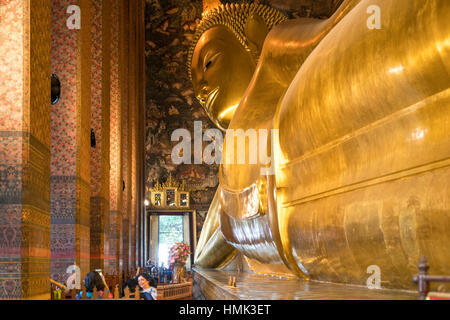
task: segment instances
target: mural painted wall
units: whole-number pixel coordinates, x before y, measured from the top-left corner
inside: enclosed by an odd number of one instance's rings
[[[196,99],[187,73],[186,60],[188,49],[197,24],[200,20],[203,9],[203,2],[199,0],[192,1],[174,0],[146,0],[146,71],[147,75],[146,96],[146,187],[150,188],[157,182],[165,182],[170,173],[179,181],[185,181],[189,185],[195,185],[198,190],[191,193],[191,205],[196,208],[207,208],[212,199],[218,184],[218,165],[195,164],[187,164],[175,165],[171,160],[172,148],[179,142],[171,142],[171,136],[173,131],[179,128],[189,129],[193,138],[194,126],[194,121],[202,121],[203,130],[215,128]]]

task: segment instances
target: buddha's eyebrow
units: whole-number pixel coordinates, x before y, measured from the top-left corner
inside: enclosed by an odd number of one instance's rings
[[[200,62],[203,56],[203,61],[201,62],[205,63],[206,58],[210,56],[211,54],[211,52],[215,52],[220,51],[221,46],[226,45],[226,42],[221,39],[214,39],[213,44],[211,41],[207,42],[204,46],[200,51],[199,58],[199,60]]]
[[[205,55],[203,61],[203,66],[204,68],[209,61],[212,55],[211,50],[209,50]]]
[[[211,61],[215,60],[218,56],[222,54],[223,53],[219,51],[215,53],[214,52],[210,54],[211,51],[209,51],[205,56],[203,63],[203,68]]]
[[[214,49],[209,46],[205,46],[202,50],[200,57],[200,60],[202,63],[202,67],[204,67],[207,60],[211,55],[211,53],[213,50]],[[203,58],[202,60],[201,58],[202,56]]]

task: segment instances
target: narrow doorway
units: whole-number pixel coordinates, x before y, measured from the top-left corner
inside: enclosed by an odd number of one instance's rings
[[[148,229],[147,237],[148,251],[146,261],[150,261],[159,266],[169,267],[169,252],[172,246],[177,242],[183,242],[189,244],[191,247],[191,254],[186,263],[186,269],[190,270],[193,262],[195,243],[193,237],[195,230],[194,225],[195,223],[194,212],[181,212],[176,210],[160,212],[156,211],[150,211],[147,217]]]
[[[184,235],[184,217],[179,215],[159,215],[158,218],[158,263],[161,267],[162,263],[166,269],[169,265],[169,251],[176,242],[185,242]]]

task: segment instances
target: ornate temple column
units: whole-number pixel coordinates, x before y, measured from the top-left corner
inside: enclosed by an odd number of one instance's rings
[[[0,98],[0,282],[0,299],[49,299],[50,253],[50,121],[50,17],[51,9],[49,1],[11,0],[2,3],[0,7]]]
[[[122,200],[122,218],[121,241],[122,246],[121,253],[121,262],[122,268],[120,269],[126,271],[129,269],[130,233],[130,212],[131,208],[130,204],[131,190],[131,174],[130,170],[131,158],[131,135],[130,124],[131,120],[130,113],[131,113],[129,99],[123,106],[124,108],[122,120],[122,142],[123,146],[122,151],[122,175],[125,188]],[[128,89],[126,94],[129,98],[129,93]],[[127,79],[128,81],[128,74]]]
[[[145,210],[144,199],[144,156],[145,148],[144,137],[145,131],[144,126],[145,110],[145,72],[144,68],[145,62],[145,55],[144,51],[145,41],[145,1],[141,0],[137,0],[130,3],[130,29],[129,62],[130,114],[130,125],[129,129],[131,162],[129,171],[131,187],[131,193],[128,199],[130,204],[130,216],[129,223],[130,227],[129,240],[129,268],[134,269],[139,266],[144,266],[143,255],[142,242],[141,238],[143,234],[141,227]]]
[[[129,117],[130,121],[129,132],[130,151],[129,156],[129,169],[130,195],[128,199],[129,203],[129,259],[128,268],[133,270],[136,266],[136,199],[136,173],[137,151],[136,135],[137,131],[137,118],[138,88],[137,83],[138,69],[137,53],[138,49],[137,36],[137,17],[138,1],[130,1],[130,20],[129,39],[130,43],[129,48],[129,70],[130,74],[129,79],[130,97],[129,101],[130,105],[130,113]]]
[[[108,243],[107,238],[107,233],[109,210],[110,138],[110,70],[111,12],[111,2],[99,0],[92,0],[92,24],[91,28],[92,44],[92,62],[91,66],[92,70],[91,103],[91,129],[94,135],[91,139],[91,184],[90,245],[91,270],[98,269],[104,269]]]
[[[121,272],[136,268],[136,203],[139,193],[137,181],[142,178],[137,171],[139,155],[136,143],[138,129],[137,125],[145,120],[137,112],[137,98],[140,91],[143,95],[143,84],[139,90],[137,79],[144,76],[138,72],[136,58],[139,54],[137,45],[138,37],[136,30],[138,14],[144,15],[143,10],[138,12],[139,1],[113,0],[111,4],[112,15],[111,30],[111,87],[110,118],[110,162],[111,166],[110,175],[110,199],[109,256],[110,262],[107,268],[111,272]]]
[[[67,278],[66,270],[68,266],[75,264],[81,269],[81,277],[89,271],[90,264],[90,152],[91,56],[91,0],[52,0],[52,73],[57,74],[61,83],[61,97],[59,102],[52,106],[51,137],[51,275],[54,280],[64,282]],[[70,29],[68,21],[71,15],[68,11],[68,6],[78,5],[81,24],[79,28]],[[77,13],[75,9],[72,17],[77,18]]]
[[[145,148],[145,88],[145,15],[145,0],[139,0],[136,15],[136,19],[137,23],[136,28],[137,40],[136,38],[137,47],[136,54],[137,68],[136,77],[137,81],[136,85],[137,91],[137,102],[135,120],[136,118],[136,152],[137,156],[136,163],[136,200],[135,198],[136,207],[136,266],[144,266],[144,228],[143,230],[145,215],[145,186],[144,170]]]
[[[129,206],[128,195],[129,195],[130,183],[128,177],[129,153],[129,83],[128,79],[129,75],[129,26],[130,22],[129,9],[129,1],[123,1],[121,4],[120,15],[121,21],[120,25],[121,31],[121,53],[121,105],[122,111],[121,124],[122,122],[121,131],[122,143],[121,156],[122,160],[121,169],[122,201],[121,212],[122,210],[120,234],[120,251],[119,272],[127,270],[128,264],[128,251],[129,245],[128,241],[129,231],[129,214],[128,210]]]
[[[110,57],[110,107],[110,201],[108,245],[108,262],[105,268],[108,273],[119,271],[120,247],[121,210],[122,202],[121,155],[122,151],[121,120],[122,115],[121,102],[122,101],[121,78],[123,56],[120,51],[121,31],[121,26],[120,11],[123,1],[121,0],[110,0],[111,10],[111,35],[110,48],[111,52]]]

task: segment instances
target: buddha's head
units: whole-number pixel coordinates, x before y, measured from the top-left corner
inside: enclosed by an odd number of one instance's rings
[[[195,94],[210,118],[220,129],[225,130],[228,126],[253,76],[264,41],[272,27],[287,19],[284,15],[275,9],[264,5],[246,4],[233,4],[218,7],[205,14],[197,29],[188,57],[188,68]]]

